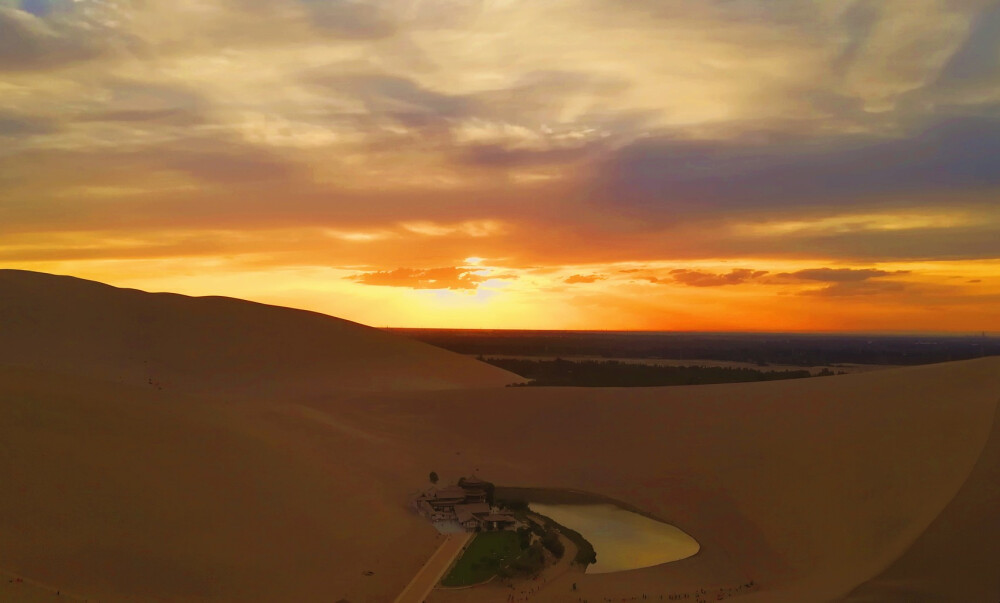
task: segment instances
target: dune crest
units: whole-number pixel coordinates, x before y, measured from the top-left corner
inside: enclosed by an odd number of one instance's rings
[[[516,375],[466,357],[350,321],[310,312],[220,297],[194,297],[117,288],[77,278],[14,270],[0,270],[0,364],[34,367],[58,373],[84,375],[126,384],[144,384],[155,389],[189,393],[223,393],[227,395],[318,395],[338,391],[375,391],[499,387],[523,380]]]

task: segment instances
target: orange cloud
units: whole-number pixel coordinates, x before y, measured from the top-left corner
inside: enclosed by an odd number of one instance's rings
[[[742,284],[766,275],[768,271],[745,269],[732,269],[729,273],[721,274],[709,273],[695,270],[675,269],[670,272],[674,282],[695,287],[710,287]],[[657,279],[651,282],[664,282]]]
[[[862,269],[840,268],[836,269],[825,267],[821,268],[800,270],[792,273],[782,273],[775,276],[814,281],[837,283],[856,282],[865,281],[869,279],[897,275],[909,274],[909,271],[901,270],[892,272],[875,269]]]
[[[455,267],[444,267],[423,270],[407,268],[399,268],[389,271],[380,271],[364,273],[347,277],[360,283],[368,285],[399,287],[405,287],[413,289],[476,289],[480,283],[484,282],[488,277],[477,274],[465,268]]]
[[[573,274],[562,281],[568,284],[589,283],[593,283],[608,278],[605,276],[595,274],[587,275]]]
[[[803,295],[837,297],[867,295],[876,295],[888,293],[897,293],[903,291],[908,287],[903,283],[897,282],[869,281],[841,281],[823,288],[803,291],[798,294]]]

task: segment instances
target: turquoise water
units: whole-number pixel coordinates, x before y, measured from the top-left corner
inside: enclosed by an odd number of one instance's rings
[[[588,566],[586,573],[606,573],[653,566],[690,557],[699,551],[700,545],[690,536],[677,527],[651,519],[610,504],[586,505],[568,505],[531,503],[530,508],[538,513],[549,517],[559,523],[578,532],[593,545],[597,555],[597,563]]]

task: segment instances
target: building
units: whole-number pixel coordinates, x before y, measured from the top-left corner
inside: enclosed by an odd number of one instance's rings
[[[455,511],[458,521],[463,528],[467,531],[481,531],[483,526],[483,517],[490,515],[491,510],[488,504],[484,502],[477,502],[455,506]]]
[[[454,513],[454,506],[465,503],[467,499],[465,491],[461,488],[457,486],[450,486],[440,489],[435,489],[423,495],[423,499],[430,507],[439,512]]]
[[[493,512],[480,518],[482,526],[481,530],[490,531],[496,531],[508,529],[515,529],[518,523],[516,519],[512,514],[504,512]]]
[[[416,511],[444,531],[443,525],[459,526],[462,530],[472,532],[510,529],[516,527],[517,521],[511,514],[492,508],[488,502],[489,493],[493,485],[474,477],[460,480],[458,485],[430,489],[416,496],[411,503]],[[459,528],[451,527],[449,531]]]

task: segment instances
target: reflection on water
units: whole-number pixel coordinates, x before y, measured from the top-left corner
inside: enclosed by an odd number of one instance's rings
[[[588,566],[586,573],[605,573],[647,567],[690,557],[699,551],[700,546],[693,538],[674,526],[651,519],[610,504],[588,505],[554,505],[531,503],[530,508],[538,513],[549,517],[559,523],[578,532],[593,545],[597,555],[597,563]]]

